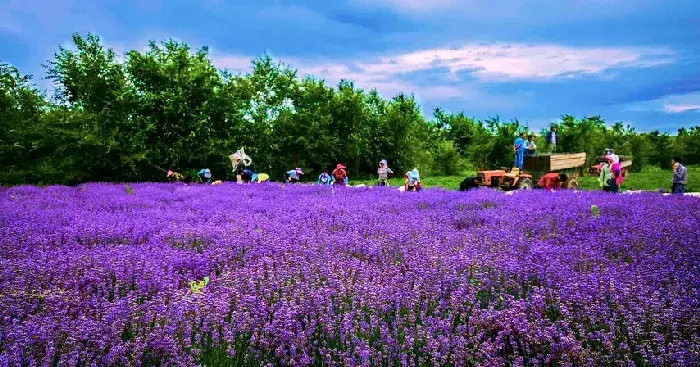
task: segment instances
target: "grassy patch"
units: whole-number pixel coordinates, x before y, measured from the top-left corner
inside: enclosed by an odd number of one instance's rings
[[[646,170],[642,172],[628,174],[620,190],[634,190],[657,191],[663,187],[666,192],[670,192],[672,172],[669,170]],[[441,187],[454,190],[458,189],[461,181],[466,177],[471,176],[475,176],[476,172],[468,172],[461,176],[426,176],[422,177],[422,182],[425,187]],[[686,192],[696,192],[700,191],[700,168],[688,168],[688,183],[686,187]],[[598,185],[597,177],[585,176],[579,179],[579,188],[586,190],[596,190],[600,189]],[[369,180],[351,180],[352,185],[364,184],[369,186],[376,185],[376,180],[371,179]],[[403,185],[403,178],[393,178],[389,180],[391,186],[397,187]]]

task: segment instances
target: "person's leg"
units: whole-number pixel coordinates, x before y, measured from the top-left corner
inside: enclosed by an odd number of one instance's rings
[[[522,172],[524,163],[524,158],[523,153],[520,153],[519,158],[519,165],[518,167]]]
[[[517,152],[515,155],[515,161],[514,166],[521,170],[522,170],[523,160],[523,153],[521,152]]]

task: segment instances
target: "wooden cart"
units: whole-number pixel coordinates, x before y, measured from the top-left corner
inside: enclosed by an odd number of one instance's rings
[[[531,175],[532,182],[538,182],[541,177],[548,173],[556,173],[561,176],[565,176],[565,181],[562,183],[564,188],[571,189],[578,189],[578,178],[583,176],[585,167],[587,160],[587,153],[574,153],[572,154],[557,154],[529,156],[524,157],[524,167],[525,174]]]

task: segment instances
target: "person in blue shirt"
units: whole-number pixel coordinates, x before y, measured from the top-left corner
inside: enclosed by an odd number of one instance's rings
[[[515,162],[514,166],[518,168],[521,172],[523,168],[524,153],[525,149],[525,139],[526,135],[523,131],[515,140],[513,145],[515,157]]]
[[[205,182],[204,180],[206,179],[206,183],[211,183],[212,181],[212,176],[210,170],[211,169],[206,168],[205,169],[201,169],[197,174],[197,175],[199,178],[200,182]]]
[[[331,185],[333,180],[331,176],[332,175],[329,175],[327,171],[322,171],[324,172],[320,175],[319,175],[317,183],[320,185]]]
[[[296,183],[300,181],[301,175],[303,175],[304,174],[301,168],[295,168],[295,169],[287,171],[286,176],[286,182],[291,183]]]
[[[255,173],[249,169],[245,169],[241,171],[241,181],[244,183],[249,183],[254,180],[253,175],[254,177]]]

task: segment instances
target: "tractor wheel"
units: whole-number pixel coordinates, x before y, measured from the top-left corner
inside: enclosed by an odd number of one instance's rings
[[[565,185],[564,185],[566,189],[575,190],[579,189],[578,188],[578,183],[576,178],[570,178],[566,180]]]
[[[522,190],[528,190],[533,189],[533,184],[531,180],[532,179],[526,178],[522,179],[520,179],[517,184],[517,189]]]

